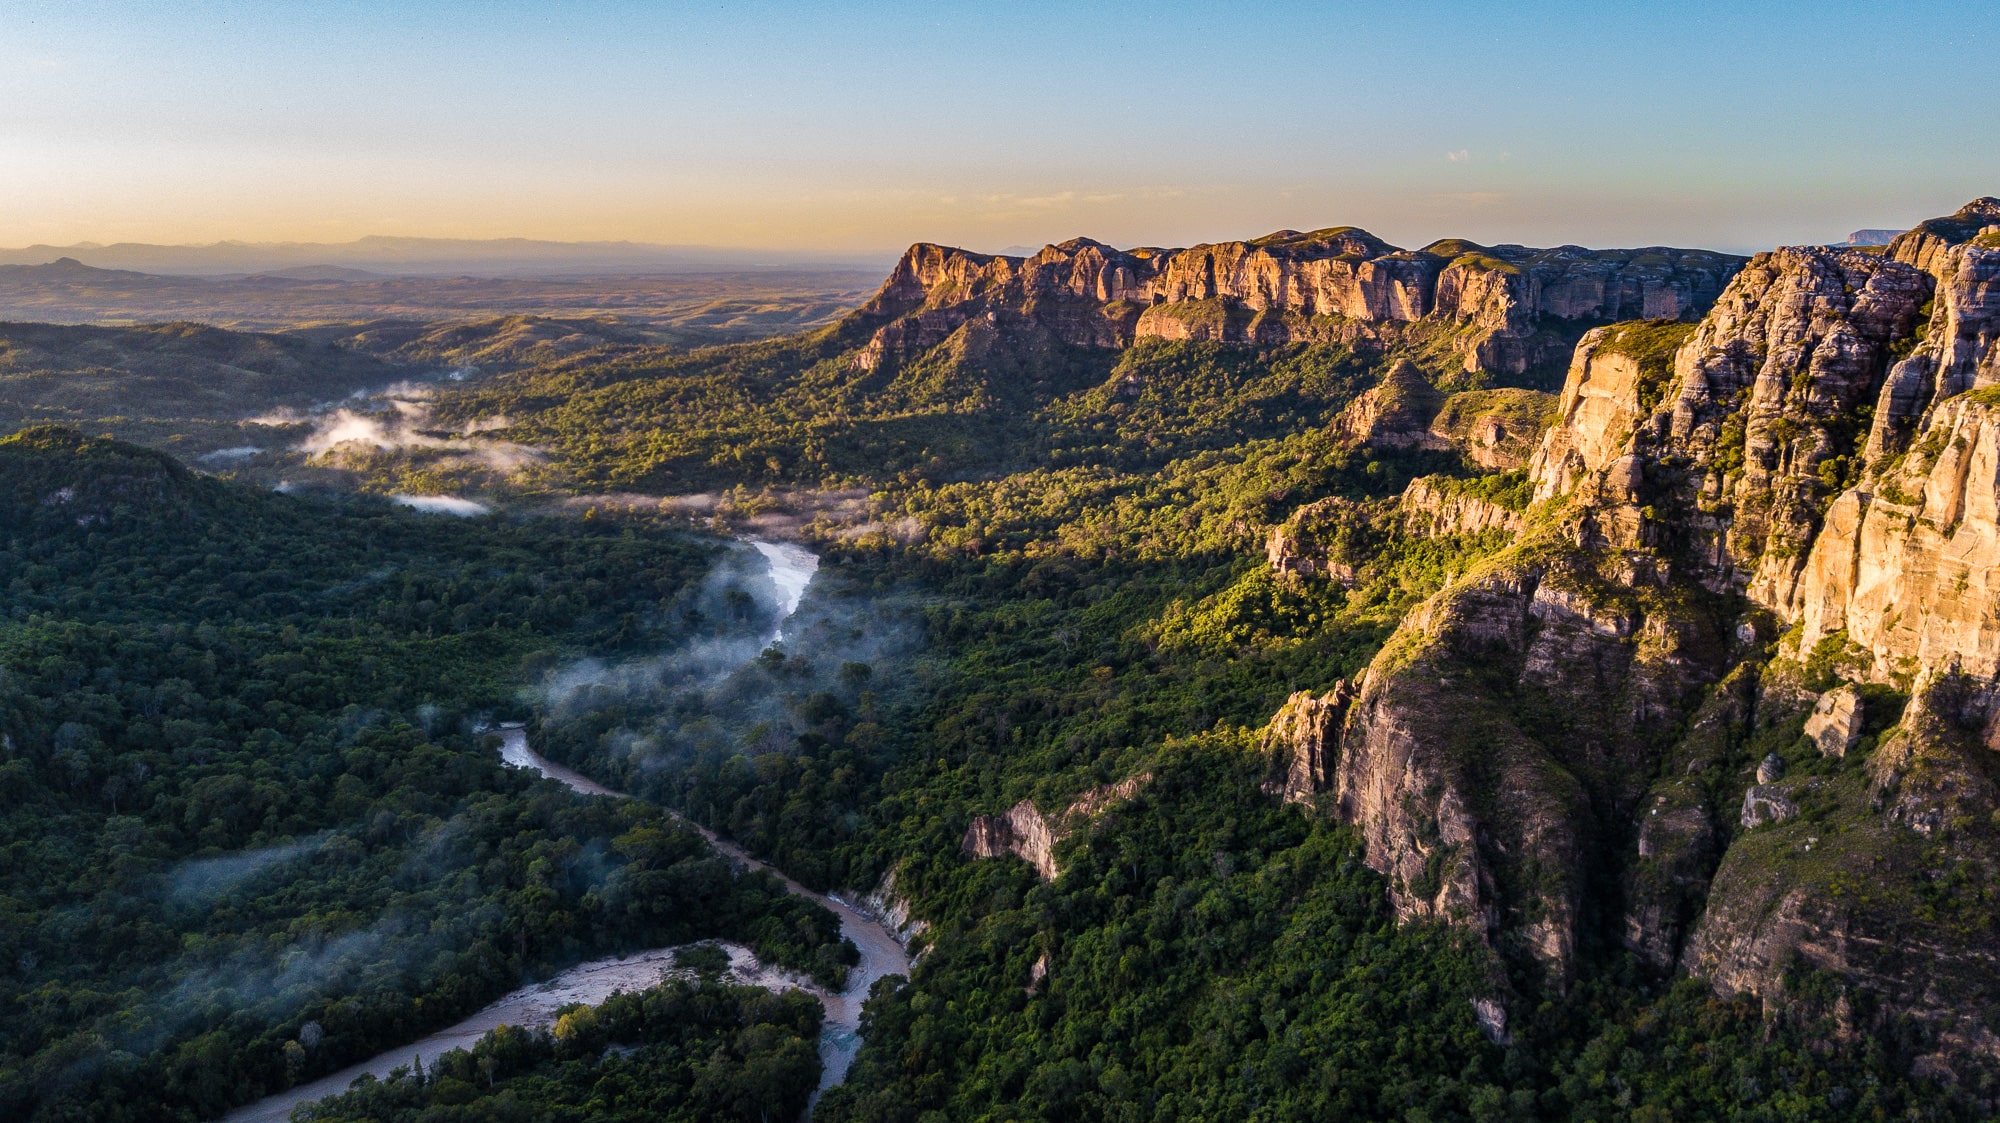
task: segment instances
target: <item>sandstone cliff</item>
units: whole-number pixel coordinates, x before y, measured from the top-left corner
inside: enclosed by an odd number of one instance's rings
[[[1262,750],[1272,758],[1275,775],[1264,789],[1290,802],[1309,803],[1316,794],[1327,789],[1337,759],[1343,722],[1356,691],[1352,685],[1342,679],[1328,692],[1317,696],[1308,691],[1295,692],[1272,720],[1262,736]]]
[[[1425,538],[1464,534],[1479,534],[1495,530],[1518,534],[1528,527],[1525,514],[1494,499],[1464,487],[1461,481],[1440,477],[1421,477],[1412,481],[1398,499],[1397,510],[1402,530],[1413,537]]]
[[[1583,335],[1549,428],[1527,462],[1537,507],[1519,524],[1420,480],[1404,496],[1394,532],[1421,535],[1484,526],[1518,527],[1519,539],[1409,615],[1352,698],[1294,698],[1266,732],[1287,799],[1323,799],[1364,832],[1369,863],[1386,874],[1399,915],[1461,922],[1558,983],[1574,974],[1589,933],[1616,940],[1656,971],[1683,970],[1776,1004],[1825,1001],[1853,1032],[1909,1016],[1932,1037],[1922,1070],[1949,1076],[1968,1054],[2000,1055],[1986,1011],[2000,1002],[2000,928],[1984,887],[2000,874],[2000,504],[2000,201],[1982,200],[1898,238],[1885,254],[1822,247],[1784,248],[1750,260],[1699,324],[1617,324]]]
[[[1574,546],[1580,525],[1541,530],[1414,611],[1370,667],[1358,691],[1294,697],[1265,733],[1266,748],[1284,765],[1281,791],[1295,801],[1328,792],[1337,813],[1363,830],[1369,864],[1386,875],[1400,917],[1455,921],[1541,964],[1558,985],[1570,978],[1587,884],[1596,875],[1590,855],[1617,840],[1645,791],[1666,725],[1660,719],[1681,711],[1706,678],[1720,644],[1712,620],[1660,588],[1633,591],[1604,576],[1630,571],[1623,558],[1593,555]]]
[[[1442,241],[1417,252],[1391,246],[1364,231],[1347,227],[1174,249],[1118,249],[1081,237],[1024,257],[989,255],[923,243],[909,248],[877,296],[852,318],[872,334],[854,360],[863,369],[915,357],[972,321],[1036,328],[1074,345],[1115,348],[1145,337],[1263,343],[1316,339],[1381,343],[1418,324],[1453,334],[1467,370],[1525,371],[1574,336],[1542,332],[1546,324],[1599,322],[1640,317],[1690,318],[1711,304],[1743,259],[1704,251],[1657,248],[1600,252],[1569,246],[1548,250]]]

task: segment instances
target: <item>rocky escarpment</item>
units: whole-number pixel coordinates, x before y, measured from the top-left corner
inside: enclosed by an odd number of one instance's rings
[[[1261,746],[1274,764],[1274,777],[1265,784],[1265,790],[1290,802],[1308,803],[1328,786],[1339,756],[1339,740],[1347,711],[1357,691],[1354,685],[1340,679],[1330,691],[1317,695],[1308,691],[1294,692],[1263,732]]]
[[[1710,673],[1720,643],[1711,620],[1657,588],[1635,594],[1604,577],[1629,569],[1622,558],[1595,556],[1576,547],[1576,525],[1548,528],[1434,597],[1406,620],[1351,696],[1295,697],[1266,732],[1265,747],[1284,763],[1283,794],[1298,801],[1325,794],[1338,815],[1362,828],[1369,864],[1386,875],[1399,917],[1457,922],[1545,967],[1557,984],[1570,978],[1593,869],[1591,855],[1618,840],[1645,791],[1668,715],[1679,713]]]
[[[1410,482],[1398,500],[1397,511],[1402,530],[1413,537],[1426,538],[1497,531],[1517,534],[1528,528],[1525,513],[1494,498],[1466,487],[1463,482],[1445,477],[1420,477]]]
[[[1996,641],[1977,620],[1986,565],[1979,559],[1992,495],[1991,403],[1974,391],[1999,378],[1992,341],[2000,303],[2000,250],[1977,246],[1986,217],[2000,217],[2000,202],[1980,200],[1950,219],[1929,222],[1897,240],[1888,256],[1812,247],[1779,250],[1753,259],[1676,353],[1665,391],[1635,363],[1605,350],[1612,328],[1589,334],[1580,345],[1552,427],[1529,467],[1540,500],[1582,490],[1592,501],[1614,492],[1653,514],[1623,521],[1627,542],[1668,548],[1691,575],[1717,590],[1738,590],[1807,631],[1807,645],[1844,630],[1878,657],[1877,678],[1939,659],[1969,657],[1980,674],[1993,672]]]
[[[1550,428],[1527,466],[1537,499],[1516,542],[1409,614],[1350,701],[1294,698],[1266,736],[1292,799],[1317,799],[1360,827],[1401,916],[1458,921],[1559,981],[1574,974],[1589,934],[1612,938],[1657,972],[1688,971],[1718,988],[1831,1017],[1843,1035],[1865,1033],[1903,1019],[1926,1044],[1919,1070],[1950,1076],[1977,1054],[2000,1058],[2000,927],[1986,889],[2000,873],[2000,499],[2000,373],[1992,346],[2000,203],[1986,199],[1898,238],[1885,254],[1819,247],[1782,249],[1751,260],[1699,325],[1615,324],[1582,338]],[[1442,513],[1445,500],[1412,487],[1406,507]]]
[[[1791,980],[1816,976],[1822,993],[1832,989],[1837,1030],[1846,1036],[1908,1017],[1927,1031],[1927,1052],[1916,1059],[1916,1071],[1947,1078],[1961,1074],[1972,1057],[2000,1058],[1991,1012],[2000,1001],[2000,942],[1986,889],[2000,869],[2000,852],[1991,823],[2000,801],[1985,733],[1996,717],[1991,683],[1951,672],[1925,675],[1897,725],[1861,760],[1839,760],[1752,787],[1744,801],[1742,827],[1723,857],[1683,958],[1683,967],[1726,993],[1752,993],[1773,1003],[1812,1002]],[[1802,769],[1824,746],[1809,743],[1789,755]]]
[[[1940,402],[1915,447],[1833,502],[1792,594],[1779,605],[1801,625],[1801,649],[1809,651],[1829,637],[1842,636],[1872,657],[1871,676],[1879,680],[1912,679],[1925,668],[1952,666],[1987,681],[2000,673],[2000,499],[2000,394],[1977,390]]]
[[[1677,324],[1630,324],[1596,329],[1582,336],[1572,358],[1565,383],[1556,403],[1552,425],[1528,460],[1528,469],[1536,484],[1537,500],[1564,494],[1626,453],[1636,425],[1656,407],[1671,383],[1674,352],[1691,329]]]
[[[1031,799],[1022,799],[1002,814],[974,816],[962,840],[962,850],[976,858],[994,858],[1011,854],[1029,863],[1044,880],[1054,881],[1061,871],[1054,855],[1056,845],[1110,808],[1133,798],[1151,777],[1145,773],[1088,790],[1055,816],[1044,817]]]
[[[1584,338],[1557,411],[1560,417],[1529,466],[1540,499],[1580,492],[1586,503],[1616,496],[1625,508],[1606,524],[1624,544],[1669,547],[1689,575],[1718,591],[1738,590],[1789,617],[1809,551],[1835,496],[1866,469],[1866,412],[1885,394],[1895,353],[1910,345],[1935,286],[1930,276],[1913,266],[1860,251],[1803,246],[1758,255],[1738,274],[1712,311],[1674,353],[1670,379],[1647,378],[1643,364],[1603,353],[1616,328]]]
[[[911,246],[880,291],[852,320],[872,333],[853,361],[864,370],[909,358],[941,343],[966,324],[980,321],[1040,333],[1081,346],[1116,347],[1147,337],[1262,343],[1318,339],[1379,343],[1418,323],[1453,334],[1467,370],[1523,371],[1543,360],[1552,345],[1566,349],[1573,335],[1543,333],[1543,326],[1648,317],[1692,318],[1712,302],[1743,259],[1704,251],[1659,248],[1597,252],[1571,246],[1548,250],[1442,241],[1417,252],[1393,247],[1362,230],[1346,227],[1175,249],[1121,250],[1084,238],[1049,246],[1028,257],[987,255],[928,244]]]

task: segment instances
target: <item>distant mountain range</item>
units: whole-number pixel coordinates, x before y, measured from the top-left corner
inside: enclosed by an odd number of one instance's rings
[[[39,265],[65,258],[97,268],[161,274],[208,276],[278,275],[294,279],[362,279],[369,274],[400,276],[424,275],[522,277],[817,270],[882,269],[894,259],[889,255],[843,255],[691,245],[662,245],[628,242],[561,242],[514,238],[484,240],[372,236],[345,243],[256,243],[229,241],[203,245],[158,245],[141,243],[42,245],[0,250],[0,265]]]
[[[0,264],[0,321],[120,324],[189,320],[248,330],[279,330],[326,322],[476,320],[517,314],[614,319],[664,342],[714,343],[805,329],[830,321],[865,300],[881,269],[839,270],[830,265],[696,272],[556,273],[540,276],[394,274],[339,265],[296,266],[253,273],[196,275],[99,268],[66,256],[42,264]]]

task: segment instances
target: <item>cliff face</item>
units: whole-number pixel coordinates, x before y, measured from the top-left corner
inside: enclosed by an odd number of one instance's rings
[[[1995,354],[2000,202],[1982,200],[1898,238],[1885,255],[1816,247],[1782,249],[1750,260],[1698,325],[1613,325],[1582,337],[1551,426],[1527,464],[1538,505],[1518,522],[1456,504],[1424,480],[1403,497],[1400,530],[1417,535],[1504,524],[1520,539],[1409,615],[1344,707],[1297,697],[1266,734],[1291,799],[1324,797],[1361,829],[1400,915],[1461,922],[1558,983],[1574,974],[1587,932],[1616,940],[1656,971],[1682,970],[1779,1004],[1837,998],[1837,1021],[1854,1031],[1909,1015],[1933,1037],[1923,1070],[1948,1076],[1968,1052],[2000,1057],[1985,1011],[2000,1002],[2000,923],[1980,887],[2000,875],[2000,517],[2000,360]],[[1800,970],[1821,980],[1818,999],[1795,992]]]
[[[1085,238],[1052,245],[1029,257],[992,256],[922,243],[910,248],[876,297],[855,314],[874,333],[854,361],[864,369],[915,356],[973,320],[1037,327],[1077,346],[1118,347],[1146,337],[1266,343],[1311,339],[1376,340],[1395,337],[1399,325],[1425,324],[1464,331],[1461,346],[1467,369],[1524,370],[1543,357],[1542,323],[1694,316],[1711,303],[1743,259],[1702,251],[1655,248],[1631,251],[1545,250],[1444,241],[1419,252],[1396,248],[1357,228],[1335,228],[1307,233],[1284,231],[1254,240],[1171,249],[1119,250]]]
[[[1428,538],[1462,534],[1480,534],[1493,529],[1519,534],[1527,528],[1525,514],[1484,497],[1454,489],[1447,480],[1419,477],[1410,483],[1398,500],[1397,509],[1403,531],[1413,537]]]
[[[1535,961],[1559,987],[1571,978],[1595,852],[1616,844],[1646,791],[1667,715],[1680,712],[1706,679],[1719,643],[1708,620],[1658,589],[1634,594],[1604,576],[1630,570],[1622,555],[1598,557],[1575,549],[1574,526],[1547,529],[1435,597],[1409,616],[1354,691],[1294,698],[1265,731],[1265,746],[1283,770],[1285,797],[1302,801],[1327,792],[1338,815],[1362,829],[1370,865],[1386,875],[1399,917],[1462,923],[1501,947]]]
[[[1638,364],[1620,355],[1602,356],[1609,335],[1594,333],[1580,346],[1552,428],[1531,465],[1539,497],[1547,498],[1621,477],[1626,490],[1676,507],[1663,527],[1683,542],[1702,579],[1713,588],[1745,590],[1762,604],[1785,605],[1834,491],[1859,468],[1863,430],[1857,419],[1882,394],[1894,345],[1911,337],[1934,285],[1922,270],[1859,251],[1804,247],[1758,255],[1742,270],[1674,357],[1669,393],[1656,403]]]
[[[1133,798],[1151,777],[1143,773],[1113,784],[1102,785],[1085,792],[1056,816],[1044,817],[1031,800],[1023,799],[1002,814],[974,816],[962,840],[962,850],[976,858],[995,858],[1011,854],[1030,864],[1044,880],[1054,881],[1061,873],[1053,851],[1058,843],[1114,806]]]
[[[2000,396],[1979,390],[1940,402],[1915,448],[1833,502],[1796,585],[1796,594],[1782,605],[1802,628],[1801,647],[1806,651],[1841,631],[1873,658],[1872,676],[1879,679],[1912,678],[1924,668],[1955,666],[1983,680],[2000,678],[2000,673],[2000,482]]]
[[[1294,693],[1271,721],[1262,738],[1262,748],[1273,760],[1276,773],[1265,789],[1289,802],[1310,802],[1316,794],[1326,789],[1338,756],[1342,724],[1356,689],[1343,679],[1322,696],[1303,691]]]
[[[1556,421],[1530,458],[1528,468],[1536,484],[1536,499],[1545,499],[1569,492],[1580,480],[1600,472],[1625,452],[1625,447],[1648,403],[1639,360],[1608,346],[1613,328],[1598,328],[1584,335],[1576,349],[1556,408]]]

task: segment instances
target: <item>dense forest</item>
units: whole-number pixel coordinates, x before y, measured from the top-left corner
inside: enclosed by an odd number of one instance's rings
[[[518,982],[596,952],[724,935],[831,983],[850,959],[829,916],[721,864],[664,807],[734,840],[808,886],[886,897],[910,909],[913,972],[875,985],[856,1066],[815,1108],[824,1120],[1976,1118],[1976,1095],[1911,1074],[1927,1031],[1890,1017],[1856,1033],[1840,981],[1797,969],[1783,1008],[1717,994],[1636,961],[1603,916],[1584,926],[1574,981],[1553,986],[1526,959],[1450,925],[1400,917],[1358,831],[1312,800],[1287,800],[1263,728],[1289,697],[1356,679],[1409,615],[1535,529],[1528,477],[1462,439],[1481,424],[1548,425],[1550,395],[1464,368],[1417,333],[1388,348],[1147,341],[1118,352],[965,332],[909,363],[856,367],[852,321],[806,336],[722,348],[556,359],[437,397],[429,415],[441,428],[505,416],[502,438],[549,451],[531,485],[610,493],[581,513],[430,519],[365,498],[273,497],[127,447],[39,429],[9,441],[3,706],[9,791],[3,1102],[25,1118],[143,1118],[150,1102],[192,1119],[413,1037]],[[816,1077],[811,1004],[703,983],[620,997],[541,1032],[514,1030],[313,1109],[311,1119],[789,1118]],[[729,586],[717,541],[690,534],[689,511],[723,530],[779,525],[808,538],[823,559],[806,606],[774,645],[754,596]],[[582,801],[498,765],[481,720],[529,718],[539,750],[641,800]],[[340,466],[360,493],[450,490],[445,458],[415,447],[348,450]],[[1419,477],[1440,501],[1472,500],[1517,521],[1462,533],[1416,533],[1399,499]],[[1023,800],[1054,822],[1043,862],[979,856],[972,838]],[[1388,391],[1426,394],[1454,433],[1362,440],[1355,426],[1406,406]],[[1655,383],[1686,325],[1644,324],[1612,334]],[[1273,530],[1307,546],[1317,568],[1281,569]],[[1797,722],[1761,733],[1756,750],[1792,748]],[[1724,618],[1743,605],[1718,593],[1697,607]]]
[[[845,390],[819,388],[836,364],[787,368],[806,343],[745,348],[682,379],[656,370],[538,372],[489,384],[475,408],[513,410],[536,437],[560,439],[582,410],[675,410],[697,419],[625,445],[589,440],[572,462],[607,482],[695,485],[714,480],[715,454],[660,456],[658,441],[740,448],[739,422],[772,440],[777,410],[822,427],[825,483],[851,482],[835,457],[891,457],[871,496],[873,524],[826,541],[821,590],[916,599],[926,641],[922,660],[870,667],[865,682],[922,677],[928,687],[892,706],[870,692],[787,683],[777,661],[760,688],[790,694],[789,720],[720,738],[684,733],[729,724],[728,692],[670,691],[567,717],[543,730],[549,753],[677,807],[814,885],[871,888],[888,875],[928,924],[911,983],[877,991],[856,1070],[818,1109],[830,1119],[1052,1118],[1769,1119],[1971,1117],[1974,1102],[1906,1075],[1925,1035],[1901,1024],[1856,1039],[1833,1018],[1834,988],[1778,1014],[1639,967],[1606,932],[1585,949],[1593,968],[1580,985],[1516,1012],[1503,1048],[1477,1025],[1475,1000],[1503,980],[1535,993],[1533,971],[1443,928],[1398,925],[1352,834],[1269,796],[1270,766],[1255,733],[1293,690],[1323,690],[1364,668],[1409,609],[1511,542],[1506,532],[1418,537],[1400,527],[1395,500],[1415,475],[1432,474],[1438,488],[1520,511],[1529,498],[1520,473],[1483,469],[1444,449],[1370,447],[1340,438],[1332,424],[1384,363],[1326,345],[1255,350],[1154,343],[1068,370],[1072,385],[1022,384],[1016,358],[944,361],[896,421],[926,435],[899,461],[886,447],[842,443],[889,427],[817,410]],[[1058,808],[1104,784],[1138,776],[1139,795],[1056,843],[1060,877],[1045,882],[1025,862],[973,860],[960,845],[973,818],[1025,799]],[[1335,504],[1320,546],[1353,569],[1347,580],[1279,579],[1261,555],[1269,527],[1320,501]],[[741,469],[783,505],[783,455]],[[1630,334],[1645,361],[1686,327],[1651,325]]]
[[[160,454],[56,429],[34,429],[0,442],[0,585],[9,591],[0,632],[0,782],[8,796],[0,822],[0,1114],[19,1119],[195,1119],[347,1064],[459,1017],[514,986],[590,955],[724,935],[834,983],[850,955],[830,915],[785,893],[772,878],[736,874],[692,831],[642,803],[575,799],[558,785],[503,766],[479,721],[520,712],[524,668],[710,629],[698,591],[716,547],[640,525],[520,519],[439,520],[375,501],[322,501],[262,493],[194,476]]]

